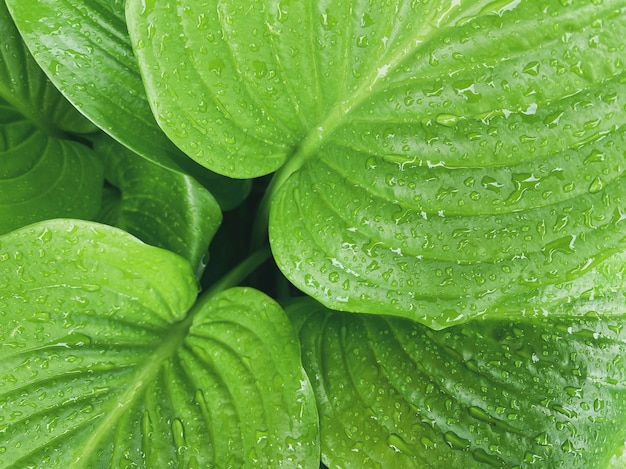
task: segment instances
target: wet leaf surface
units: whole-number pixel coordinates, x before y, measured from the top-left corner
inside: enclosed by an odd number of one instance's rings
[[[606,468],[614,454],[622,454],[626,424],[624,414],[626,403],[623,317],[600,317],[594,310],[594,302],[587,303],[587,315],[582,317],[475,321],[437,331],[402,318],[332,312],[311,300],[304,300],[287,308],[301,339],[305,368],[312,379],[320,410],[323,461],[330,467],[358,468],[527,467]]]
[[[0,432],[0,466],[5,467],[167,467],[318,467],[319,459],[317,414],[310,384],[302,368],[298,342],[283,310],[272,300],[254,289],[234,288],[194,304],[198,288],[190,264],[176,254],[146,245],[117,228],[82,221],[60,220],[40,223],[0,237]]]

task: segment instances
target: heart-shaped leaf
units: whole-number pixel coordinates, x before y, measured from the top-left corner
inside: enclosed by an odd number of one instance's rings
[[[23,42],[9,14],[5,1],[1,0],[0,5],[0,67],[0,97],[41,128],[46,129],[51,135],[63,131],[82,133],[87,133],[95,130],[92,124],[83,117],[56,89],[33,59]]]
[[[147,243],[170,250],[184,257],[201,273],[205,265],[209,245],[222,220],[222,215],[219,207],[213,196],[191,176],[155,164],[143,158],[109,138],[99,137],[95,142],[95,150],[105,159],[106,178],[117,190],[112,197],[106,198],[99,221],[119,227],[138,237]]]
[[[133,41],[151,101],[163,130],[190,156],[218,172],[234,176],[260,175],[279,169],[269,193],[271,243],[279,268],[303,291],[335,309],[407,316],[438,329],[482,315],[496,314],[497,305],[548,285],[565,284],[624,248],[622,229],[624,118],[626,88],[622,52],[626,30],[626,0],[597,2],[454,0],[389,4],[361,0],[324,2],[271,0],[262,2],[179,0],[164,3],[151,0],[128,0],[127,15]]]
[[[580,304],[589,313],[583,317],[474,321],[438,332],[403,318],[335,313],[310,300],[304,300],[289,307],[288,312],[299,332],[303,350],[303,361],[316,393],[320,412],[323,461],[330,467],[354,468],[529,467],[605,468],[616,453],[622,453],[626,431],[626,366],[624,317],[600,317],[594,310],[600,305],[584,300]]]
[[[90,219],[96,216],[100,207],[103,179],[102,165],[94,153],[86,146],[75,141],[55,137],[40,129],[14,109],[0,100],[0,234],[43,219],[59,217],[77,217]]]
[[[275,302],[256,290],[238,288],[202,299],[193,308],[197,290],[192,268],[181,256],[145,244],[116,228],[82,221],[56,220],[30,226],[0,238],[0,435],[0,466],[10,467],[317,467],[319,463],[316,409],[310,385],[301,366],[299,345],[285,313]]]

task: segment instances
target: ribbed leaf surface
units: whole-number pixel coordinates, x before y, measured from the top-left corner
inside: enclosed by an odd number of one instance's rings
[[[90,219],[96,216],[100,207],[103,179],[102,165],[91,149],[81,143],[52,136],[25,118],[17,110],[0,101],[0,234],[44,219],[60,217],[72,217]]]
[[[188,262],[173,253],[147,245],[115,228],[87,222],[59,220],[33,225],[0,238],[0,401],[0,467],[146,467],[317,467],[320,461],[317,440],[317,415],[310,385],[302,369],[298,342],[282,309],[262,293],[249,289],[230,290],[206,299],[190,310],[196,298],[195,278]]]
[[[315,389],[320,411],[323,461],[331,468],[466,468],[470,469],[550,467],[577,468],[607,468],[613,455],[622,453],[626,429],[625,346],[624,317],[599,317],[594,311],[594,303],[586,303],[587,316],[574,318],[474,321],[438,332],[405,319],[370,315],[348,315],[330,311],[309,299],[288,308],[302,343],[304,364]]]
[[[271,193],[270,236],[278,266],[295,285],[333,309],[407,316],[437,328],[497,312],[497,305],[542,287],[569,282],[623,248],[622,221],[625,76],[622,53],[626,31],[626,2],[498,1],[406,1],[393,5],[365,0],[314,2],[263,1],[259,2],[179,0],[168,2],[130,0],[127,13],[133,42],[147,86],[149,99],[165,132],[190,156],[218,172],[241,178],[278,171]]]

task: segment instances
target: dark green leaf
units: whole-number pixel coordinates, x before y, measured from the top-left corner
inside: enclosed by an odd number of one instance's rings
[[[62,217],[92,218],[96,216],[100,207],[103,178],[103,172],[101,163],[93,152],[83,144],[74,141],[57,138],[40,129],[32,122],[26,119],[16,110],[0,101],[0,234],[43,219]]]
[[[302,342],[304,364],[316,392],[321,418],[323,460],[329,467],[356,468],[489,468],[561,467],[566,468],[606,468],[613,455],[622,453],[626,431],[626,331],[623,326],[624,317],[602,317],[597,315],[594,302],[582,302],[588,314],[580,317],[474,321],[438,332],[406,319],[380,316],[335,313],[310,300],[304,300],[288,308]]]
[[[12,15],[25,41],[35,58],[56,85],[72,103],[101,128],[134,150],[159,162],[167,161],[175,149],[155,123],[145,96],[144,89],[128,39],[123,13],[123,0],[95,0],[84,2],[79,0],[42,2],[36,1],[16,1],[6,0]]]
[[[171,252],[146,245],[119,229],[82,221],[60,220],[33,225],[0,238],[0,416],[0,467],[146,467],[318,467],[317,413],[310,386],[301,366],[299,344],[281,307],[261,293],[250,289],[234,289],[205,299],[192,308],[197,292],[194,274],[187,261]]]

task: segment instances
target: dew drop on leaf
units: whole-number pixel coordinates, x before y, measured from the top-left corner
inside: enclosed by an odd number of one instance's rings
[[[604,182],[598,177],[596,177],[592,182],[589,187],[589,192],[593,194],[594,193],[600,192],[604,187]]]
[[[451,448],[461,450],[465,450],[469,449],[471,443],[469,440],[462,438],[452,431],[449,431],[444,434],[444,439]]]
[[[408,455],[415,455],[415,452],[407,442],[398,434],[393,433],[388,436],[387,441],[388,446],[398,453],[404,453]]]
[[[486,451],[480,448],[472,452],[472,457],[478,462],[490,465],[490,466],[500,468],[505,466],[505,462],[501,458],[496,455],[492,454],[488,454]]]

